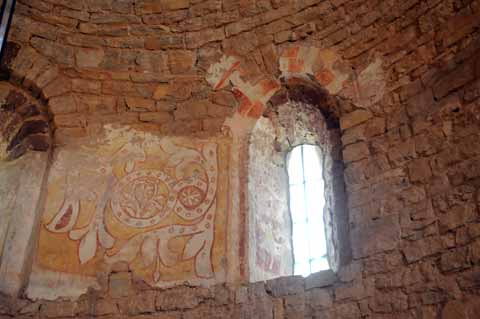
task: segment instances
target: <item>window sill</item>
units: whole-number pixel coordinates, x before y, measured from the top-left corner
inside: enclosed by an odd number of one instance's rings
[[[330,269],[329,270],[325,270],[310,274],[309,276],[305,278],[305,289],[308,290],[315,288],[319,288],[333,285],[337,280],[337,277],[335,273]]]

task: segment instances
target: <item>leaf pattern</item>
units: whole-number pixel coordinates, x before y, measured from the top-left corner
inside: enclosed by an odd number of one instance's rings
[[[108,249],[112,248],[115,242],[115,240],[106,230],[103,221],[98,224],[98,236],[100,243],[104,248]]]
[[[127,161],[127,162],[125,166],[125,169],[126,173],[130,173],[133,172],[135,165],[135,161],[131,160]]]
[[[205,241],[204,237],[205,237],[204,233],[200,233],[191,237],[191,238],[186,244],[184,251],[183,259],[189,259],[195,257],[195,256],[201,249],[205,243]]]
[[[164,280],[162,271],[163,267],[175,267],[179,262],[190,259],[194,259],[196,273],[199,278],[211,278],[213,271],[210,258],[212,243],[212,215],[202,214],[202,221],[197,215],[192,223],[184,225],[172,225],[168,224],[157,229],[150,228],[146,232],[135,234],[132,238],[116,240],[111,234],[115,234],[115,228],[110,229],[110,224],[105,224],[108,213],[107,207],[111,204],[112,197],[119,178],[112,168],[117,163],[122,164],[126,174],[134,172],[139,161],[145,161],[146,155],[143,148],[139,146],[137,150],[131,150],[129,144],[112,158],[106,158],[102,161],[96,156],[91,156],[87,162],[77,159],[68,159],[68,162],[82,163],[76,167],[65,167],[59,177],[66,177],[65,199],[57,213],[45,226],[50,232],[65,233],[70,240],[76,241],[80,264],[85,265],[96,257],[110,264],[120,261],[129,263],[141,261],[151,274],[151,278],[155,283]],[[199,188],[205,193],[214,194],[202,200],[202,210],[211,210],[215,214],[215,204],[209,205],[215,199],[216,175],[215,146],[203,147],[203,153],[199,152],[199,147],[189,148],[180,146],[166,139],[161,143],[161,147],[168,156],[168,161],[161,170],[168,173],[169,177],[166,187],[173,191],[176,184],[183,180],[183,186],[188,185]],[[126,203],[121,206],[122,216],[129,215],[141,217],[162,208],[172,210],[176,205],[177,197],[169,193],[167,198],[147,183],[138,185],[130,183],[123,188]],[[175,250],[167,244],[174,238],[188,239],[182,251],[178,251],[178,245]],[[95,212],[91,215],[90,204],[83,201],[95,202]],[[80,201],[82,201],[82,212],[81,225],[77,225],[80,212]],[[201,168],[208,162],[210,166],[208,171]],[[213,193],[209,188],[210,182],[214,184]],[[160,159],[165,162],[165,156],[161,155]],[[98,167],[94,170],[88,170],[89,167]],[[87,166],[86,172],[81,168]]]
[[[151,237],[146,237],[143,242],[141,248],[141,252],[142,260],[145,266],[148,266],[152,264],[155,260],[157,256],[156,245],[156,240],[155,240]]]
[[[155,269],[153,275],[153,279],[155,283],[159,282],[161,278],[160,266],[160,262],[157,257],[157,259],[155,263]]]
[[[84,237],[87,232],[89,231],[89,227],[82,227],[84,228],[76,229],[75,229],[69,232],[69,238],[73,240],[79,240],[83,237]]]
[[[95,256],[97,248],[97,241],[96,230],[94,229],[95,230],[90,230],[82,239],[80,242],[79,247],[79,254],[80,264],[84,264],[90,260]]]
[[[172,267],[177,263],[179,259],[177,254],[171,251],[170,250],[168,246],[168,239],[158,239],[158,253],[163,264],[167,266],[168,267]]]
[[[72,200],[66,199],[63,204],[59,211],[50,223],[46,227],[49,231],[57,233],[65,232],[69,231],[73,228],[76,223],[78,217],[79,209],[80,204],[78,200]]]

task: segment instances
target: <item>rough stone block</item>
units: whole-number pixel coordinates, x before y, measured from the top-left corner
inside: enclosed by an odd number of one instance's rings
[[[440,99],[447,95],[450,92],[461,87],[474,79],[474,70],[473,63],[463,63],[463,64],[436,82],[433,87],[434,94],[437,99]]]
[[[112,96],[104,95],[76,94],[75,99],[77,103],[77,110],[80,112],[87,112],[95,114],[109,114],[117,112],[117,101],[116,97]]]
[[[345,130],[362,123],[368,120],[373,116],[371,112],[367,110],[362,109],[358,109],[341,117],[340,120],[340,125],[343,131],[344,130]]]
[[[441,241],[439,237],[429,237],[415,241],[406,243],[407,245],[403,249],[403,253],[407,261],[407,262],[411,263],[420,260],[425,257],[433,255],[441,251],[442,249],[442,245]]]
[[[120,272],[118,273],[114,273],[110,274],[109,279],[109,293],[111,297],[115,298],[124,297],[129,295],[131,291],[132,283],[131,273],[127,272]]]
[[[360,310],[358,304],[353,302],[348,302],[350,303],[345,303],[339,304],[334,307],[335,318],[360,318],[361,314],[360,315]]]
[[[191,309],[196,307],[205,300],[213,297],[211,293],[208,289],[202,288],[178,287],[158,292],[155,303],[157,310],[168,310]]]
[[[210,103],[208,100],[201,100],[199,101],[187,102],[179,104],[174,112],[175,120],[196,119],[202,118],[207,116]]]
[[[150,122],[162,124],[173,120],[173,116],[170,113],[166,112],[143,112],[139,114],[139,117],[140,121],[145,122]]]
[[[409,116],[422,116],[431,112],[435,105],[436,104],[434,99],[433,92],[431,88],[427,88],[420,93],[411,97],[407,101],[406,110]]]
[[[330,308],[333,304],[333,299],[331,295],[328,290],[324,289],[312,289],[307,292],[307,296],[306,297],[308,305],[314,309],[323,309]]]
[[[207,106],[207,114],[212,117],[226,117],[232,115],[234,111],[234,109],[230,107],[217,105],[212,103],[209,103]]]
[[[75,55],[76,65],[81,68],[96,68],[100,66],[103,60],[104,56],[104,50],[100,48],[99,49],[95,49],[81,48],[82,49],[77,49]]]
[[[65,95],[67,96],[63,96],[55,97],[51,98],[49,102],[50,110],[55,114],[62,114],[75,113],[77,110],[77,105],[75,100],[73,96],[71,95]]]
[[[72,82],[72,91],[82,93],[86,93],[99,94],[101,91],[101,83],[100,81],[81,79],[73,79]]]
[[[49,318],[66,317],[73,317],[78,314],[83,312],[82,309],[82,303],[63,301],[65,302],[49,302],[45,304],[42,308],[42,313],[45,317]]]
[[[98,316],[109,315],[115,314],[118,311],[117,306],[112,300],[104,299],[98,299],[95,304],[94,313],[94,314]]]
[[[45,56],[52,58],[61,64],[72,65],[74,64],[74,51],[72,47],[67,46],[63,45],[38,37],[33,37],[31,41],[32,46]]]
[[[326,270],[318,272],[317,272],[310,275],[306,278],[305,279],[305,290],[309,290],[313,288],[318,288],[330,286],[334,284],[337,280],[336,274],[331,270]]]
[[[236,289],[235,294],[235,303],[238,304],[244,303],[247,302],[248,298],[248,288],[246,287],[240,287]]]
[[[168,58],[166,54],[161,51],[154,52],[146,51],[141,51],[138,55],[124,58],[120,56],[119,58],[114,57],[111,64],[119,65],[123,64],[130,65],[136,64],[139,71],[144,71],[152,72],[154,73],[159,72],[163,73],[168,72]],[[129,60],[132,59],[132,61]]]
[[[120,302],[120,310],[122,307],[122,305],[127,308],[122,312],[132,315],[147,313],[151,313],[155,312],[155,308],[156,292],[154,291],[143,291],[139,294],[137,294],[130,296],[122,302]]]
[[[154,99],[156,100],[160,100],[166,98],[169,93],[171,89],[171,86],[167,83],[158,84],[154,91],[153,96]]]
[[[285,314],[286,318],[297,319],[303,319],[305,315],[306,308],[305,301],[305,295],[303,292],[298,294],[288,295],[284,297]]]
[[[126,97],[125,100],[127,107],[132,111],[144,112],[151,111],[155,111],[155,101],[148,99],[132,97]]]
[[[145,39],[145,48],[149,50],[172,49],[181,49],[185,47],[185,35],[181,34],[172,34],[168,33],[160,37],[149,37]]]
[[[196,61],[196,56],[195,52],[191,51],[183,50],[169,50],[168,55],[168,61],[171,74],[178,74],[187,72],[191,71]]]
[[[267,281],[266,285],[266,289],[271,292],[274,297],[277,297],[289,295],[301,293],[304,291],[305,282],[303,276],[294,276],[290,277],[282,277],[275,279]]]
[[[395,249],[399,243],[401,233],[398,216],[393,214],[392,216],[388,216],[362,224],[356,226],[351,231],[352,252],[354,257],[357,258],[366,257],[370,255]]]
[[[409,164],[408,168],[409,170],[410,181],[413,182],[426,182],[432,175],[431,166],[430,168],[429,160],[425,158],[415,160]]]
[[[448,212],[442,214],[439,218],[439,228],[442,233],[446,232],[450,230],[455,229],[464,225],[467,223],[472,221],[477,218],[477,214],[476,210],[475,205],[471,204],[465,204],[463,205],[456,205],[448,209]]]
[[[63,95],[70,92],[71,90],[71,80],[67,78],[63,77],[57,77],[56,79],[52,81],[44,88],[42,92],[44,98],[49,99],[49,98],[58,96]]]
[[[208,29],[196,32],[187,33],[186,38],[186,44],[189,49],[192,49],[200,47],[207,43],[212,42],[224,40],[225,36],[223,28],[219,28],[217,29]]]
[[[360,300],[373,295],[374,284],[372,279],[366,280],[360,279],[349,284],[343,284],[339,286],[335,289],[335,301],[346,300],[350,299],[355,300]]]
[[[413,160],[416,156],[416,150],[414,140],[411,139],[404,142],[399,143],[390,148],[388,152],[388,157],[393,164],[397,166],[401,166],[407,162]]]
[[[465,37],[472,32],[476,28],[480,25],[480,21],[478,15],[459,15],[450,17],[445,25],[443,30],[437,34],[437,39],[441,41],[442,44],[445,48],[451,45]]]
[[[368,157],[370,154],[369,148],[365,142],[358,142],[360,143],[351,144],[346,146],[343,151],[343,158],[346,163],[360,160]]]
[[[465,247],[461,247],[446,252],[441,255],[441,263],[440,261],[441,268],[444,272],[459,270],[463,268],[467,268],[469,266],[467,260],[467,250]]]

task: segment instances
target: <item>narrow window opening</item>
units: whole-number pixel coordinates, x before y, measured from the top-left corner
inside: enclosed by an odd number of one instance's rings
[[[325,229],[323,214],[325,204],[324,189],[325,186],[322,174],[321,155],[321,151],[319,146],[303,144],[292,149],[288,156],[289,198],[292,221],[292,230],[294,265],[294,274],[305,276],[318,271],[330,269],[327,254],[327,247]]]

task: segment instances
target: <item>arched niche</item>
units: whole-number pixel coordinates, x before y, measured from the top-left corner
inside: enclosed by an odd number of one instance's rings
[[[346,195],[343,177],[342,144],[337,114],[337,101],[331,97],[319,86],[308,80],[297,78],[292,78],[282,83],[282,87],[270,100],[264,113],[257,121],[250,135],[248,150],[248,180],[247,189],[249,256],[250,281],[257,281],[293,274],[292,226],[288,200],[287,154],[293,147],[303,144],[312,144],[320,146],[325,186],[325,200],[324,219],[329,263],[332,270],[336,271],[351,260],[351,254],[348,230],[348,216],[346,206]]]
[[[38,209],[42,194],[42,188],[46,174],[51,146],[51,133],[48,113],[46,107],[27,92],[7,82],[0,82],[0,228],[0,292],[10,295],[18,295],[26,284],[31,265],[31,261],[34,251],[39,214]]]

